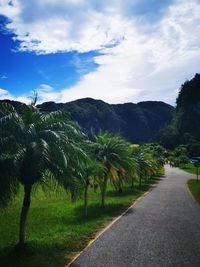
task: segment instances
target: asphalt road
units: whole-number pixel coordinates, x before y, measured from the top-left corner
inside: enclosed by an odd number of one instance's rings
[[[178,169],[166,166],[166,174],[156,186],[146,196],[139,200],[135,206],[125,215],[119,220],[108,230],[96,240],[88,250],[81,254],[71,266],[74,267],[127,267],[131,266],[142,267],[165,267],[169,266],[184,267],[200,267],[200,208],[191,196],[186,185],[187,180],[195,177],[191,174],[188,174]]]

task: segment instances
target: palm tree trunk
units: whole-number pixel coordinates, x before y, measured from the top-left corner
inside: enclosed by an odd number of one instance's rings
[[[131,188],[134,188],[134,178],[132,178]]]
[[[85,185],[84,198],[84,207],[85,215],[87,218],[88,210],[88,184]]]
[[[140,176],[139,181],[139,186],[143,185],[142,184],[142,178]]]
[[[122,179],[119,175],[119,182],[118,193],[122,193],[123,191],[122,186],[123,182],[122,184]]]
[[[97,192],[98,184],[96,183],[94,183],[94,192],[96,193]]]
[[[19,245],[24,245],[25,241],[25,235],[26,225],[26,221],[30,205],[31,199],[31,193],[32,185],[25,185],[24,188],[24,197],[23,204],[20,217],[19,234]]]
[[[105,208],[105,196],[107,183],[107,179],[108,178],[104,177],[102,186],[102,190],[101,194],[102,198],[101,205],[102,208]]]
[[[118,188],[118,193],[122,193],[123,191],[122,186],[120,184]]]

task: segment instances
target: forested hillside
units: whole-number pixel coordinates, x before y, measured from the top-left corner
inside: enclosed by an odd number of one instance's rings
[[[100,100],[96,100],[89,98],[85,98],[63,104],[61,103],[57,104],[53,102],[47,102],[37,107],[42,111],[49,112],[55,110],[64,110],[70,113],[72,118],[81,126],[84,131],[88,135],[102,131],[107,131],[115,133],[120,133],[130,141],[133,142],[144,142],[153,139],[160,129],[168,125],[172,118],[174,110],[173,107],[163,102],[152,101],[142,102],[135,104],[132,103],[118,104],[111,105]]]
[[[176,115],[177,117],[177,128],[180,133],[188,133],[194,137],[200,139],[200,74],[196,74],[194,78],[190,81],[186,81],[182,86],[177,99]]]
[[[159,136],[159,140],[161,144],[168,148],[173,148],[178,145],[183,144],[188,145],[190,151],[191,149],[191,154],[199,154],[200,152],[200,92],[200,74],[196,74],[190,81],[187,81],[181,86],[176,102],[177,105],[172,122],[169,126],[164,129],[162,129]]]

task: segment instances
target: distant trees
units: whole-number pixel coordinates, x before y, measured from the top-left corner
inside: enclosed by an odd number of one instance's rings
[[[129,149],[130,144],[121,137],[112,135],[108,133],[99,134],[95,139],[94,153],[96,160],[100,162],[104,167],[106,171],[101,182],[101,188],[102,196],[101,205],[103,209],[105,206],[105,198],[107,183],[109,179],[116,186],[120,189],[122,184],[123,174],[128,171],[133,163],[130,152],[130,147]]]
[[[168,159],[169,159],[171,165],[177,167],[185,167],[185,165],[189,163],[189,160],[187,146],[183,145],[180,145],[170,152]]]
[[[137,164],[136,172],[139,182],[139,184],[141,187],[143,179],[146,183],[153,175],[155,175],[164,164],[164,155],[165,149],[160,146],[160,145],[151,144],[147,144],[136,148],[134,148],[132,153],[133,157]]]
[[[177,99],[177,105],[176,109],[177,117],[177,128],[179,132],[179,133],[183,134],[184,133],[188,133],[199,140],[200,136],[200,126],[199,122],[200,116],[200,74],[196,74],[193,79],[189,80],[191,81],[186,81],[182,86]]]
[[[176,102],[177,106],[176,107],[176,111],[173,119],[171,123],[164,129],[162,129],[158,135],[158,140],[160,144],[169,149],[173,149],[180,145],[186,145],[190,156],[200,155],[200,122],[199,124],[200,118],[200,74],[196,74],[190,81],[186,81],[181,87]]]
[[[23,187],[23,201],[20,218],[19,229],[19,245],[25,244],[26,222],[31,202],[31,197],[32,189],[35,184],[47,184],[53,180],[55,184],[62,187],[71,194],[71,199],[75,199],[77,195],[83,194],[84,202],[84,212],[86,217],[88,213],[88,200],[89,188],[92,186],[95,192],[98,186],[101,191],[101,207],[105,209],[105,201],[108,183],[114,187],[118,193],[122,193],[124,186],[131,185],[133,187],[135,181],[139,181],[140,186],[155,174],[163,164],[162,156],[164,151],[162,147],[154,144],[139,146],[132,145],[121,136],[108,133],[101,133],[89,140],[81,131],[77,125],[70,121],[68,116],[65,112],[57,111],[47,113],[43,113],[33,106],[17,105],[16,108],[10,103],[0,102],[0,125],[1,129],[0,136],[0,204],[5,206],[17,194],[20,187]]]
[[[200,96],[200,88],[199,90],[200,82],[200,74],[196,73],[194,77],[190,80],[188,80],[182,85],[180,90],[176,101],[177,107],[179,109],[187,110],[187,109],[191,107],[192,104],[199,104]]]

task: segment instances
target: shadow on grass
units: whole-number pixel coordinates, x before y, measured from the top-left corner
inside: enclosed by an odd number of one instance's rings
[[[56,267],[54,262],[62,267],[64,255],[66,255],[66,251],[71,251],[70,247],[73,242],[76,242],[76,240],[70,240],[72,241],[67,243],[71,245],[70,246],[65,244],[65,245],[57,243],[49,244],[48,245],[43,243],[32,242],[28,242],[28,244],[23,247],[19,248],[17,246],[13,246],[7,247],[1,250],[0,251],[0,266],[5,267],[41,267]]]
[[[122,189],[124,190],[120,193],[116,191],[108,191],[106,194],[106,196],[111,197],[121,197],[130,195],[135,196],[137,196],[139,192],[138,193],[138,188],[136,187],[132,187],[134,188],[128,188]]]
[[[95,220],[98,218],[100,219],[109,216],[116,216],[118,215],[126,209],[131,203],[127,204],[113,203],[108,203],[104,209],[100,208],[100,203],[90,204],[89,203],[88,210],[88,214],[87,218],[85,217],[83,204],[79,206],[74,209],[74,214],[76,218],[74,222],[72,223],[77,224],[79,224],[90,221]],[[154,176],[143,184],[141,186],[137,185],[133,188],[128,187],[126,188],[120,193],[116,191],[109,191],[106,193],[106,197],[122,197],[131,196],[136,198],[140,196],[143,193],[150,189],[154,185],[160,181],[164,176]],[[77,220],[78,217],[78,222]]]
[[[83,248],[92,235],[110,218],[117,216],[127,208],[130,204],[130,200],[129,196],[135,198],[140,195],[154,184],[160,180],[160,177],[154,177],[140,187],[137,185],[134,189],[127,188],[121,193],[109,191],[107,193],[107,204],[105,209],[100,208],[100,200],[94,203],[89,203],[88,210],[88,214],[87,218],[85,217],[83,204],[77,205],[70,214],[70,216],[66,216],[65,213],[58,219],[61,226],[60,231],[58,234],[63,233],[59,239],[55,236],[47,241],[43,239],[31,241],[31,239],[24,248],[20,248],[14,247],[13,244],[2,249],[0,249],[0,266],[5,267],[52,267],[63,266],[64,259],[66,259],[66,255],[71,255]],[[53,229],[58,223],[57,218],[53,219],[49,219],[48,223],[52,225]],[[68,232],[64,234],[63,229],[66,224],[70,228]],[[123,203],[117,202],[122,197],[128,200]],[[125,216],[129,215],[133,212],[131,208]],[[76,227],[77,232],[73,232]]]
[[[74,225],[77,224],[88,223],[92,221],[94,221],[98,219],[100,220],[104,218],[115,216],[117,215],[127,207],[127,205],[126,204],[114,203],[108,203],[104,209],[101,208],[99,203],[95,203],[97,204],[90,204],[88,207],[88,213],[87,217],[85,216],[84,211],[84,207],[81,205],[75,208],[73,212],[74,217],[74,221],[73,222],[71,221]]]
[[[66,225],[72,226],[78,229],[85,226],[87,228],[93,227],[92,233],[89,229],[87,236],[81,232],[74,233],[72,232],[68,235],[64,237],[65,240],[61,239],[60,241],[53,239],[49,242],[48,239],[48,244],[44,241],[28,241],[24,247],[18,247],[13,245],[13,244],[0,250],[0,266],[7,267],[51,267],[63,266],[64,259],[66,259],[66,255],[70,255],[84,247],[87,242],[101,226],[103,226],[106,220],[120,214],[120,211],[123,211],[126,207],[126,205],[117,203],[108,203],[105,209],[101,209],[99,203],[91,204],[88,208],[88,214],[87,218],[85,217],[83,207],[82,205],[76,207],[73,212],[71,218],[62,218],[62,223]],[[96,224],[96,227],[94,228],[93,224]]]
[[[69,260],[65,255],[72,255],[73,253],[78,251],[85,246],[87,240],[91,238],[91,236],[86,237],[84,236],[80,241],[80,235],[72,235],[67,237],[67,238],[64,242],[62,241],[58,242],[55,238],[51,243],[32,241],[28,241],[26,245],[20,248],[17,246],[12,245],[4,248],[0,250],[0,266],[5,267],[57,267],[64,266]]]

